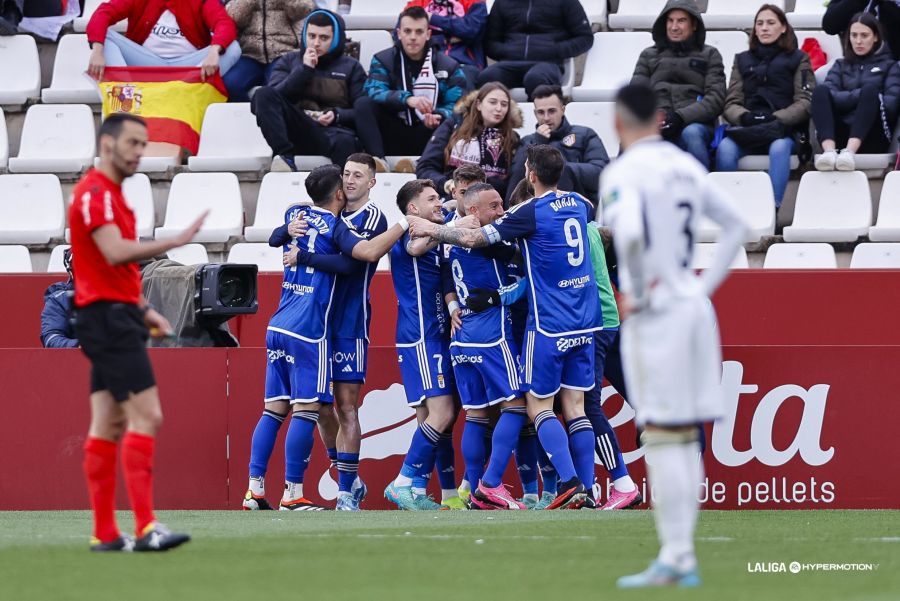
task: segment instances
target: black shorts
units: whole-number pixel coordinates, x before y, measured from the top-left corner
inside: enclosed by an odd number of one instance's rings
[[[131,393],[138,393],[156,385],[146,345],[149,338],[149,332],[144,322],[141,310],[135,305],[113,302],[97,302],[76,311],[75,331],[84,353],[91,362],[91,393],[107,389],[119,403],[127,400]]]

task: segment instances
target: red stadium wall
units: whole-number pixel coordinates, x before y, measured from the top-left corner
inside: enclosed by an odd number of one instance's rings
[[[900,456],[891,438],[898,420],[896,365],[900,364],[900,311],[900,280],[895,272],[743,272],[734,275],[715,299],[724,340],[723,389],[730,414],[708,432],[707,483],[702,492],[708,508],[900,508],[900,482],[890,476]],[[261,313],[233,325],[246,348],[153,350],[152,355],[164,403],[165,424],[158,443],[156,500],[161,508],[237,508],[245,488],[250,435],[261,410],[265,357],[261,345],[266,321],[278,300],[279,276],[261,277]],[[44,276],[0,276],[0,309],[6,318],[0,332],[0,386],[4,413],[0,425],[0,509],[68,509],[88,506],[81,474],[81,447],[88,421],[88,365],[78,351],[37,349],[42,290],[55,278]],[[398,469],[415,421],[405,404],[392,343],[394,304],[389,277],[379,275],[375,284],[374,349],[370,357],[370,375],[360,413],[364,432],[361,471],[370,488],[369,508],[387,508],[379,492]],[[605,408],[616,430],[636,481],[644,482],[643,462],[634,444],[632,413],[611,388],[605,389]],[[318,443],[306,477],[308,496],[329,501],[337,489]],[[277,501],[283,469],[281,435],[269,472],[272,501]],[[506,481],[517,480],[511,467]]]

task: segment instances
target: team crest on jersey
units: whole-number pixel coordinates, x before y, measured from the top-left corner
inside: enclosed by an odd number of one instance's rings
[[[438,374],[437,379],[439,389],[440,388],[444,388],[445,386],[445,380],[443,375],[442,374]]]
[[[570,147],[574,146],[574,145],[576,141],[576,135],[573,133],[568,135],[563,138],[562,143],[565,146]]]

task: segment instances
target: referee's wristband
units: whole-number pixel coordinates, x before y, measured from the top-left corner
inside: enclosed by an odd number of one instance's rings
[[[409,224],[407,219],[406,216],[402,216],[398,222],[398,225],[400,225],[403,231],[408,231],[409,227]]]
[[[446,306],[448,307],[448,311],[451,315],[461,308],[461,307],[458,301],[452,301]]]

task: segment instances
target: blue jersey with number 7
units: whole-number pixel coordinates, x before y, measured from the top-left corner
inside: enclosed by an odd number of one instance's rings
[[[527,328],[551,336],[567,335],[591,332],[602,328],[602,318],[590,255],[587,227],[593,205],[576,193],[551,191],[541,197],[532,199],[511,209],[500,220],[481,228],[490,243],[518,240],[524,257],[529,285],[529,314]]]

